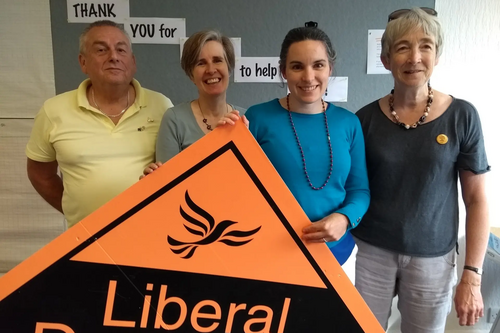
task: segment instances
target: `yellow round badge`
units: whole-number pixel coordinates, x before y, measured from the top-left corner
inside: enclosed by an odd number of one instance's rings
[[[436,141],[440,144],[443,145],[447,143],[448,141],[448,137],[444,134],[440,134],[436,137]]]

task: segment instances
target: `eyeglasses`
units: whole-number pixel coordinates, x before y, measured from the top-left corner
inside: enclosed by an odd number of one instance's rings
[[[400,17],[406,13],[410,11],[410,9],[399,9],[389,14],[388,18],[388,22],[389,22],[396,19]],[[426,7],[421,7],[419,8],[428,14],[433,16],[437,16],[437,11],[432,8]]]

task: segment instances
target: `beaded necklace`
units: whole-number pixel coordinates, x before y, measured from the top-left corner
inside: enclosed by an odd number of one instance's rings
[[[326,112],[325,101],[321,100],[323,113],[324,117],[327,139],[329,147],[330,161],[330,166],[328,175],[324,183],[319,187],[315,187],[312,183],[308,174],[307,170],[305,157],[304,152],[301,146],[299,138],[293,122],[292,113],[290,110],[289,101],[289,93],[286,99],[287,104],[287,108],[292,129],[294,133],[298,147],[300,151],[303,164],[303,167],[306,178],[309,185],[313,190],[320,190],[324,188],[329,181],[332,173],[333,167],[333,156],[328,123]]]
[[[213,129],[211,125],[209,124],[208,123],[208,119],[205,117],[200,104],[199,101],[200,100],[197,100],[198,106],[202,115],[202,120],[205,125],[207,129],[208,130],[212,131]],[[226,102],[226,113],[230,112],[229,111],[229,106]]]
[[[425,107],[423,115],[420,117],[418,121],[411,125],[410,125],[400,122],[399,117],[396,112],[394,108],[394,89],[391,90],[391,93],[389,99],[389,105],[390,111],[393,117],[396,124],[406,129],[415,128],[423,123],[428,115],[433,101],[433,91],[429,82],[428,87],[428,98],[426,107]]]

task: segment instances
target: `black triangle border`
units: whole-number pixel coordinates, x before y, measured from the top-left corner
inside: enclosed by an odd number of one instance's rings
[[[253,182],[284,226],[322,281],[328,290],[336,290],[331,283],[305,246],[275,202],[233,141],[227,143],[170,182],[145,199],[89,238],[60,258],[51,265],[36,274],[33,278],[53,266],[65,261],[69,261],[73,257],[98,240],[116,227],[153,202],[170,190],[209,164],[228,151],[231,151],[245,170]],[[20,289],[21,285],[16,291]]]

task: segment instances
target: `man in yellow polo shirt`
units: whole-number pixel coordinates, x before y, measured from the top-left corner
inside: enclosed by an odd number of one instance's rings
[[[172,104],[170,100],[162,94],[143,88],[133,77],[136,71],[136,61],[132,52],[130,39],[124,30],[113,21],[97,21],[88,26],[81,35],[79,61],[82,70],[89,78],[80,84],[78,89],[58,95],[46,101],[36,117],[31,136],[26,149],[28,177],[36,190],[48,203],[65,215],[69,228],[136,182],[146,166],[155,160],[155,144],[158,130],[163,114]],[[57,174],[58,166],[62,174],[62,178]]]

